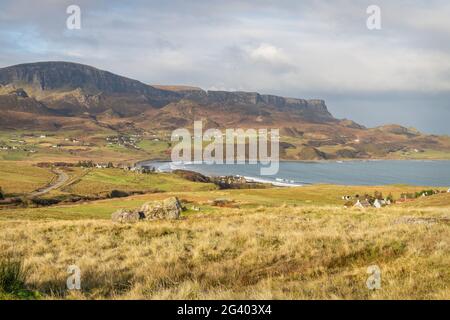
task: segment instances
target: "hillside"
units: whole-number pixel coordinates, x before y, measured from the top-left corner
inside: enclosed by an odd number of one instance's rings
[[[449,294],[449,205],[412,207],[394,205],[378,209],[344,209],[341,194],[381,191],[385,194],[415,191],[415,187],[347,187],[320,185],[297,188],[280,188],[257,190],[204,190],[201,183],[191,182],[192,188],[180,189],[185,183],[168,174],[158,174],[151,178],[153,187],[159,188],[169,182],[167,191],[114,199],[32,208],[4,208],[0,215],[0,245],[4,249],[4,255],[12,254],[23,259],[27,277],[21,287],[31,290],[42,299],[328,299],[449,299]],[[187,209],[179,220],[158,220],[129,223],[116,223],[111,221],[111,213],[118,209],[139,207],[148,201],[164,199],[171,196],[180,197]],[[82,291],[66,291],[67,265],[75,262],[82,271]],[[376,264],[382,271],[382,288],[378,290],[367,290],[367,267]],[[89,190],[98,191],[98,185],[115,181],[105,179],[105,169],[95,169],[82,179],[92,183],[94,176],[97,187]],[[236,201],[232,208],[211,205],[211,199],[224,198]],[[0,292],[0,299],[16,298],[15,292]]]
[[[250,92],[205,91],[197,87],[150,85],[89,66],[66,62],[40,62],[13,66],[0,69],[0,129],[5,130],[35,130],[39,131],[80,130],[89,135],[104,130],[115,132],[119,134],[134,134],[155,133],[163,140],[168,138],[172,130],[182,127],[192,127],[194,120],[203,120],[205,128],[279,128],[282,136],[282,158],[295,160],[315,160],[361,158],[445,158],[450,151],[450,138],[423,134],[414,129],[391,125],[369,129],[350,120],[340,120],[333,117],[323,100],[317,99],[312,100],[289,98]]]

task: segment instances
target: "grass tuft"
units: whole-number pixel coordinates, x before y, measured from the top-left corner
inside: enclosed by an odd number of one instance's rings
[[[24,265],[22,260],[9,257],[0,259],[0,299],[28,299],[39,298],[39,293],[31,291],[26,288],[26,283],[28,275],[29,274],[28,270]]]

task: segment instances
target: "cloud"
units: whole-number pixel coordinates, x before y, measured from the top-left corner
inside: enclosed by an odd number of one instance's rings
[[[259,61],[265,61],[271,63],[277,63],[281,61],[285,60],[285,58],[282,52],[282,50],[272,45],[268,44],[262,44],[257,47],[258,48],[251,49],[249,50],[249,54],[252,59]]]
[[[382,99],[393,94],[402,95],[420,94],[431,105],[450,92],[450,4],[445,0],[377,1],[382,15],[382,31],[369,31],[366,27],[367,7],[373,3],[369,0],[303,1],[290,0],[272,1],[226,1],[210,0],[199,1],[163,0],[123,2],[118,0],[102,1],[76,0],[81,9],[82,30],[66,30],[65,25],[67,16],[66,9],[74,1],[44,0],[31,3],[25,0],[1,0],[0,23],[0,66],[33,61],[52,60],[66,60],[88,64],[149,83],[180,84],[196,85],[205,88],[230,88],[299,97],[330,97],[328,105],[339,104],[343,111],[346,107],[336,97],[347,96],[346,103],[351,104],[351,97],[359,97],[352,104],[360,104],[360,96]]]

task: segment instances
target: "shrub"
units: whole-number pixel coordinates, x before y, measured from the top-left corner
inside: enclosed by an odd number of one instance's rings
[[[350,208],[348,207],[353,207],[354,206],[354,202],[352,201],[346,201],[344,205],[345,207]]]
[[[3,200],[4,198],[4,194],[2,189],[0,186],[0,200]]]
[[[424,195],[426,196],[430,196],[436,193],[432,190],[423,190],[419,192],[416,192],[415,196],[416,198],[420,197]]]
[[[24,266],[22,260],[15,259],[9,258],[0,258],[0,300],[11,299],[41,299],[41,294],[37,291],[33,291],[26,288],[26,280],[27,280],[29,271]]]
[[[92,160],[81,160],[83,161],[79,161],[77,165],[78,167],[89,168],[93,168],[95,165]]]
[[[25,284],[27,276],[27,271],[24,267],[22,261],[9,258],[3,258],[0,262],[0,291],[6,293],[13,294],[17,293],[25,288]]]
[[[53,198],[34,198],[31,200],[35,205],[42,206],[49,206],[57,204],[61,202],[62,201],[61,197],[57,197]]]
[[[383,200],[383,196],[382,192],[376,191],[374,193],[374,198],[379,200]]]
[[[109,193],[108,197],[111,198],[115,198],[126,197],[130,195],[130,193],[124,191],[118,190],[113,190]]]

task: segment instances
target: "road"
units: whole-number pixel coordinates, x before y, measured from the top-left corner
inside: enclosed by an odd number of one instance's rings
[[[58,176],[57,180],[53,183],[47,186],[37,190],[29,194],[29,197],[34,197],[43,195],[49,192],[62,186],[69,178],[69,176],[64,172],[57,168],[52,171],[58,175]]]

